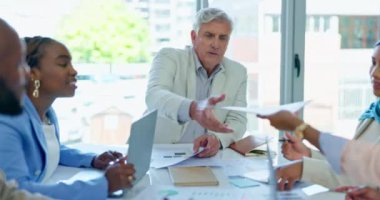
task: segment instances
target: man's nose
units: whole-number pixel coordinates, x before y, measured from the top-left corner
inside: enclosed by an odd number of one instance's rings
[[[212,48],[217,49],[219,48],[220,44],[219,40],[216,38],[213,39],[211,44]]]

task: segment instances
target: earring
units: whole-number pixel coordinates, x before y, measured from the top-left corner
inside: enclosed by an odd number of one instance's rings
[[[40,81],[41,80],[34,80],[34,90],[32,95],[34,96],[32,97],[38,98],[39,96]]]

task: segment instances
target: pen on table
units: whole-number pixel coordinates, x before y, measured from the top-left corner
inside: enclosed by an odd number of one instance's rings
[[[288,142],[293,143],[290,139],[284,138],[282,138],[277,141],[282,142]]]
[[[186,155],[186,152],[174,152],[174,154],[172,155],[164,155],[163,158],[175,158],[182,157]]]

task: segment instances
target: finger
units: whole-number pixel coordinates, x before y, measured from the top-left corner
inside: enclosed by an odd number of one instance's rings
[[[132,185],[135,179],[135,177],[131,175],[129,175],[128,177],[127,175],[127,180],[129,185],[126,186],[128,186]]]
[[[281,178],[278,180],[280,180],[278,184],[278,187],[280,191],[284,191],[285,189],[285,185],[287,180],[285,179],[287,178]]]
[[[110,158],[111,156],[112,158],[112,155],[110,151],[105,151],[107,152],[104,152],[101,154],[97,156],[98,160],[106,160]]]
[[[209,157],[215,155],[218,151],[220,145],[219,144],[219,140],[214,136],[210,136],[208,139],[207,145],[204,149],[199,155],[198,157]]]
[[[286,141],[282,144],[281,149],[284,150],[286,152],[289,150],[290,146],[288,142]]]
[[[194,140],[193,148],[193,152],[198,152],[201,145],[202,139],[203,138],[198,137],[198,138]]]
[[[134,168],[127,168],[123,169],[123,170],[121,174],[123,174],[123,176],[133,176],[134,177],[135,172],[136,172]]]
[[[292,142],[294,143],[298,142],[298,138],[294,137],[293,135],[288,132],[285,132],[286,137]]]
[[[133,186],[134,177],[132,175],[128,175],[126,176],[121,176],[120,179],[122,183],[123,188],[129,188]]]
[[[224,133],[228,133],[233,132],[233,128],[232,130],[228,125],[229,124],[224,124],[220,122],[214,117],[210,118],[209,119],[209,125],[208,129],[206,126],[207,129],[217,132]]]
[[[215,145],[215,139],[216,137],[212,135],[211,135],[207,137],[207,144],[205,148],[208,149],[212,149]]]
[[[102,163],[107,163],[107,164],[111,161],[115,160],[114,156],[113,156],[111,151],[107,151],[103,153],[98,156],[97,159],[99,161]]]
[[[211,105],[215,105],[220,102],[224,100],[225,98],[225,94],[223,94],[217,97],[213,97],[209,98],[208,102],[210,106]]]
[[[112,154],[115,158],[119,158],[123,157],[123,154],[119,152],[115,151],[113,151]]]
[[[206,153],[205,157],[209,157],[214,155],[216,154],[218,150],[220,145],[219,144],[219,140],[215,137],[217,136],[210,136],[210,140],[209,138],[208,143],[206,147],[207,151],[207,155]]]
[[[227,124],[221,124],[219,128],[219,131],[216,132],[225,133],[229,133],[233,132],[233,128],[232,130],[230,127],[229,128]]]
[[[333,191],[340,192],[345,192],[349,190],[351,190],[356,187],[350,186],[342,186],[337,188]]]
[[[119,158],[115,160],[115,162],[120,164],[123,165],[128,165],[126,164],[127,162],[127,156],[126,156]]]
[[[209,157],[210,153],[211,155],[212,149],[205,148],[202,152],[198,154],[198,157]]]
[[[277,180],[281,179],[282,173],[281,174],[281,170],[279,167],[276,171],[276,178]]]
[[[207,144],[207,145],[203,150],[203,151],[198,154],[198,157],[205,158],[203,157],[208,157],[212,152],[213,150],[211,149],[213,148],[208,145],[209,141]]]
[[[350,192],[349,190],[350,195],[358,197],[366,195],[369,191],[370,193],[370,189],[368,188],[356,188],[352,189]]]
[[[285,189],[290,190],[293,188],[294,184],[296,181],[297,180],[288,180],[288,183],[286,185],[287,188]]]

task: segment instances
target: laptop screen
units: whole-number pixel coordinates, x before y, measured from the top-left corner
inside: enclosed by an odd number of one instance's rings
[[[283,191],[279,192],[277,189],[277,184],[276,171],[273,165],[272,153],[271,153],[269,145],[269,142],[267,142],[266,145],[268,163],[269,175],[269,179],[268,183],[270,188],[270,199],[273,200],[300,200],[305,199],[304,197],[297,192],[293,190],[289,191]]]
[[[266,153],[268,161],[269,178],[268,182],[270,189],[270,199],[272,200],[276,200],[277,198],[277,184],[276,173],[273,164],[272,156],[269,145],[269,144],[268,140],[266,143],[266,147],[267,153]]]
[[[152,152],[154,136],[156,127],[157,115],[157,109],[145,115],[141,118],[133,123],[131,127],[131,132],[130,137],[128,143],[129,143],[128,154],[127,152],[128,157],[127,162],[133,164],[136,171],[135,176],[136,179],[134,183],[135,184],[142,178],[143,178],[149,169],[150,168],[150,164]]]

